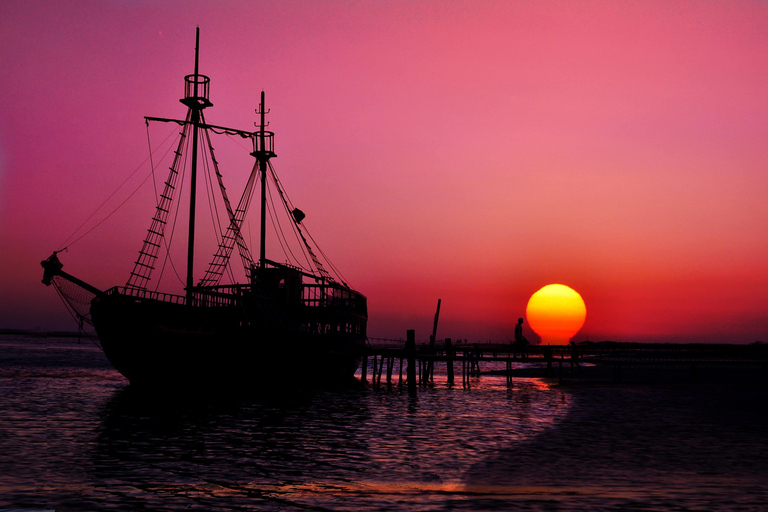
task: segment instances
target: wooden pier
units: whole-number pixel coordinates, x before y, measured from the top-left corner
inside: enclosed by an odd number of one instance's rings
[[[369,340],[369,344],[362,355],[361,379],[375,386],[407,386],[410,392],[416,392],[418,388],[434,385],[435,365],[444,365],[447,386],[456,386],[456,374],[460,373],[462,388],[471,387],[471,379],[486,374],[505,375],[507,386],[513,386],[515,377],[537,377],[555,379],[560,383],[572,379],[606,378],[610,371],[609,381],[621,384],[628,368],[666,367],[694,382],[698,377],[697,369],[704,367],[741,368],[755,375],[763,383],[768,383],[768,345],[619,343],[615,342],[522,346],[494,343],[469,343],[465,340],[448,339],[417,345],[414,331],[408,331],[406,340]],[[505,362],[505,369],[481,370],[482,366],[501,362]]]

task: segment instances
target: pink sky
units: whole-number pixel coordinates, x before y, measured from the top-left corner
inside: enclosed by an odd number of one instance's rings
[[[181,117],[184,75],[193,71],[195,25],[201,28],[201,72],[212,78],[210,123],[250,129],[259,92],[265,89],[278,158],[273,162],[294,203],[308,214],[305,224],[353,286],[369,297],[369,336],[401,338],[409,327],[426,339],[438,297],[442,299],[440,337],[507,341],[531,294],[548,283],[564,283],[582,294],[589,314],[578,339],[751,342],[768,339],[768,6],[763,2],[304,2],[124,1],[34,2],[9,0],[0,5],[0,84],[4,93],[0,113],[0,328],[70,328],[74,326],[53,290],[42,286],[39,262],[56,249],[148,155],[143,116]],[[61,255],[67,270],[103,289],[125,283],[153,212],[145,194]],[[249,168],[228,170],[236,190]],[[159,142],[168,132],[161,127],[152,136]]]

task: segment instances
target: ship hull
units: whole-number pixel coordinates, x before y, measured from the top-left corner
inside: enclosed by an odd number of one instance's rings
[[[93,322],[104,352],[115,368],[136,387],[203,387],[222,386],[263,387],[268,384],[285,385],[320,381],[330,383],[353,379],[360,362],[365,343],[364,336],[342,333],[311,333],[302,331],[301,325],[271,325],[267,322],[252,322],[260,316],[256,310],[247,311],[243,306],[196,307],[154,300],[140,300],[129,296],[114,295],[96,298],[91,307]]]

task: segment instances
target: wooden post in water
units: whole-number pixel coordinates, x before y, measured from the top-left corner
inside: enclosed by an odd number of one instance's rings
[[[368,358],[367,354],[364,354],[362,359],[361,378],[362,382],[367,382],[367,374]]]
[[[446,357],[447,377],[447,382],[449,386],[453,386],[454,382],[454,376],[453,359],[454,355],[452,345],[452,340],[449,338],[445,338],[445,353]]]
[[[462,352],[462,384],[465,389],[468,383],[468,365],[467,352],[465,348]]]
[[[423,370],[423,366],[424,362],[423,358],[419,358],[418,361],[418,383],[420,386],[423,382],[423,376],[422,378]]]
[[[429,354],[434,356],[435,352],[436,335],[438,324],[441,303],[441,299],[438,299],[437,307],[436,312],[434,319],[433,329],[432,334],[430,337]],[[434,369],[434,359],[429,359],[425,366],[426,374],[425,381],[433,381]]]
[[[387,383],[388,387],[391,386],[392,377],[392,373],[394,361],[394,356],[390,356],[387,360]]]
[[[551,348],[547,345],[543,350],[545,359],[547,363],[546,376],[552,376],[554,372],[552,365],[553,356]]]
[[[468,389],[471,387],[470,378],[472,375],[472,359],[474,355],[470,350],[468,358],[469,357],[467,361],[467,369],[466,388]]]
[[[381,382],[381,375],[383,370],[384,364],[384,354],[382,354],[379,364],[378,375],[378,383],[380,386]]]
[[[415,330],[407,330],[406,349],[406,354],[408,359],[407,376],[407,381],[409,394],[416,394],[416,363],[415,354],[416,350],[415,341]]]
[[[376,380],[377,372],[377,355],[373,353],[372,372],[372,383],[375,387],[377,384]]]

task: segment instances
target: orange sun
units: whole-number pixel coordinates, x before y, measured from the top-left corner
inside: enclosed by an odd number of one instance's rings
[[[569,287],[561,284],[550,284],[542,288],[533,294],[529,300],[526,309],[526,317],[531,328],[541,337],[544,344],[567,344],[572,336],[576,334],[584,324],[586,316],[586,308],[583,299],[576,291]]]

